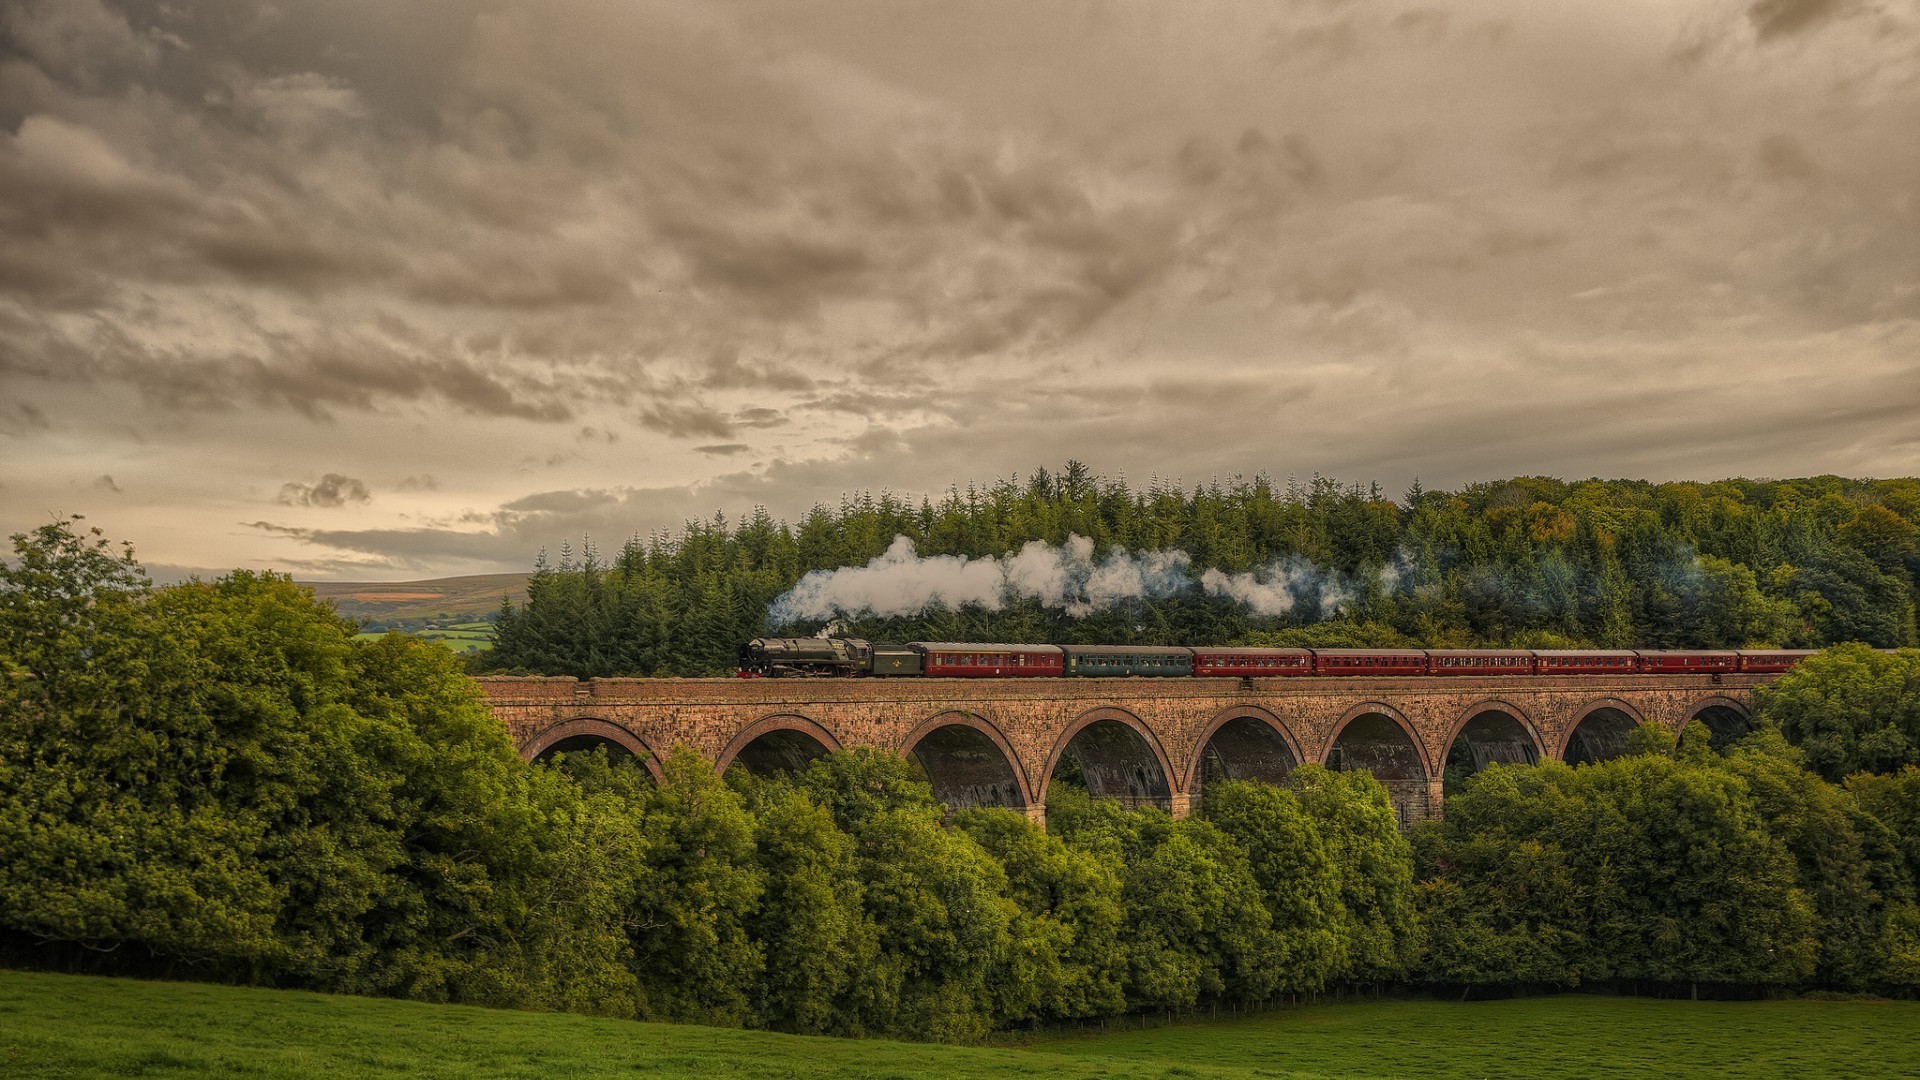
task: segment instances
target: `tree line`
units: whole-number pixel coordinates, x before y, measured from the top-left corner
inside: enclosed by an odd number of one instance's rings
[[[1303,765],[1281,785],[1211,782],[1194,817],[1123,808],[1056,781],[1044,831],[1014,810],[943,807],[912,760],[865,750],[826,755],[792,775],[725,774],[685,749],[661,761],[662,780],[602,750],[525,764],[449,651],[396,634],[370,641],[288,578],[248,573],[154,589],[126,552],[60,522],[19,538],[0,576],[0,963],[761,1027],[782,1031],[965,1040],[1002,1029],[1159,1011],[1263,1005],[1367,987],[1464,993],[1587,986],[1732,993],[1818,988],[1910,994],[1920,989],[1920,652],[1837,647],[1783,678],[1763,696],[1760,731],[1721,754],[1698,723],[1679,735],[1645,725],[1628,755],[1596,765],[1492,766],[1457,786],[1442,821],[1404,833],[1371,776]]]
[[[933,606],[913,616],[849,614],[839,629],[878,640],[989,640],[1038,642],[1466,647],[1800,647],[1859,641],[1888,648],[1915,644],[1916,580],[1920,577],[1920,480],[1811,479],[1674,483],[1522,477],[1446,491],[1415,487],[1398,500],[1319,477],[1303,484],[1256,477],[1183,488],[1157,481],[1138,489],[1073,464],[913,503],[887,494],[850,496],[791,525],[758,510],[744,520],[690,522],[677,534],[630,540],[609,558],[589,543],[538,560],[525,604],[502,606],[496,649],[474,659],[479,670],[576,675],[719,675],[731,672],[739,643],[757,636],[815,633],[821,623],[776,623],[768,608],[810,571],[865,564],[906,535],[923,555],[1002,556],[1035,539],[1059,545],[1075,534],[1093,540],[1097,559],[1115,551],[1182,551],[1196,581],[1208,571],[1292,570],[1298,600],[1284,613],[1263,615],[1229,596],[1193,589],[1077,615],[1024,597],[998,608]]]

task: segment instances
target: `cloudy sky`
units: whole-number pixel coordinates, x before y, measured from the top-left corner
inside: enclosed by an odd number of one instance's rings
[[[537,549],[589,534],[602,543],[759,503],[788,518],[853,488],[918,495],[1080,458],[1101,474],[1197,480],[1262,471],[1441,486],[1520,473],[1668,477],[1920,474],[1920,9],[1909,0],[1264,0],[1235,3],[744,2],[272,0],[10,0],[0,7],[0,532],[80,512],[161,568],[276,567],[306,578],[391,579],[528,568]]]

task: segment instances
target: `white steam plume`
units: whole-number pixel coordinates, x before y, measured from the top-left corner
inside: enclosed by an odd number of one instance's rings
[[[1198,587],[1211,595],[1238,600],[1263,617],[1288,613],[1303,598],[1317,598],[1322,613],[1330,612],[1350,601],[1352,591],[1335,577],[1300,560],[1281,561],[1256,571],[1230,574],[1209,569],[1195,582],[1188,554],[1174,549],[1132,554],[1120,548],[1095,562],[1092,539],[1073,534],[1063,546],[1030,540],[1016,553],[999,557],[919,556],[911,538],[897,535],[885,553],[862,566],[808,572],[792,590],[775,600],[769,613],[776,625],[866,613],[879,616],[911,615],[936,605],[952,609],[970,605],[997,612],[1011,600],[1030,599],[1080,618],[1127,600],[1167,598]]]

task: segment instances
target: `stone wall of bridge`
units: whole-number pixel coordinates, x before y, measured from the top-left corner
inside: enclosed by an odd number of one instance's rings
[[[1039,818],[1051,776],[1062,766],[1097,794],[1162,805],[1181,815],[1194,806],[1208,776],[1277,778],[1301,761],[1370,770],[1388,787],[1403,818],[1437,813],[1450,755],[1458,768],[1542,757],[1576,760],[1610,757],[1635,722],[1652,719],[1676,729],[1697,715],[1729,734],[1746,723],[1755,687],[1771,675],[1218,679],[597,679],[492,676],[478,681],[524,757],[606,742],[647,760],[685,744],[724,768],[791,768],[822,749],[865,746],[916,756],[948,803],[1016,806]]]

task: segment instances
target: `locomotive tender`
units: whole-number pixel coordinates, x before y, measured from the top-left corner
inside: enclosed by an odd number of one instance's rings
[[[738,677],[959,677],[964,678],[1103,677],[1468,676],[1778,673],[1813,654],[1812,650],[1452,650],[1063,645],[942,642],[877,643],[855,638],[757,638],[741,646]]]

